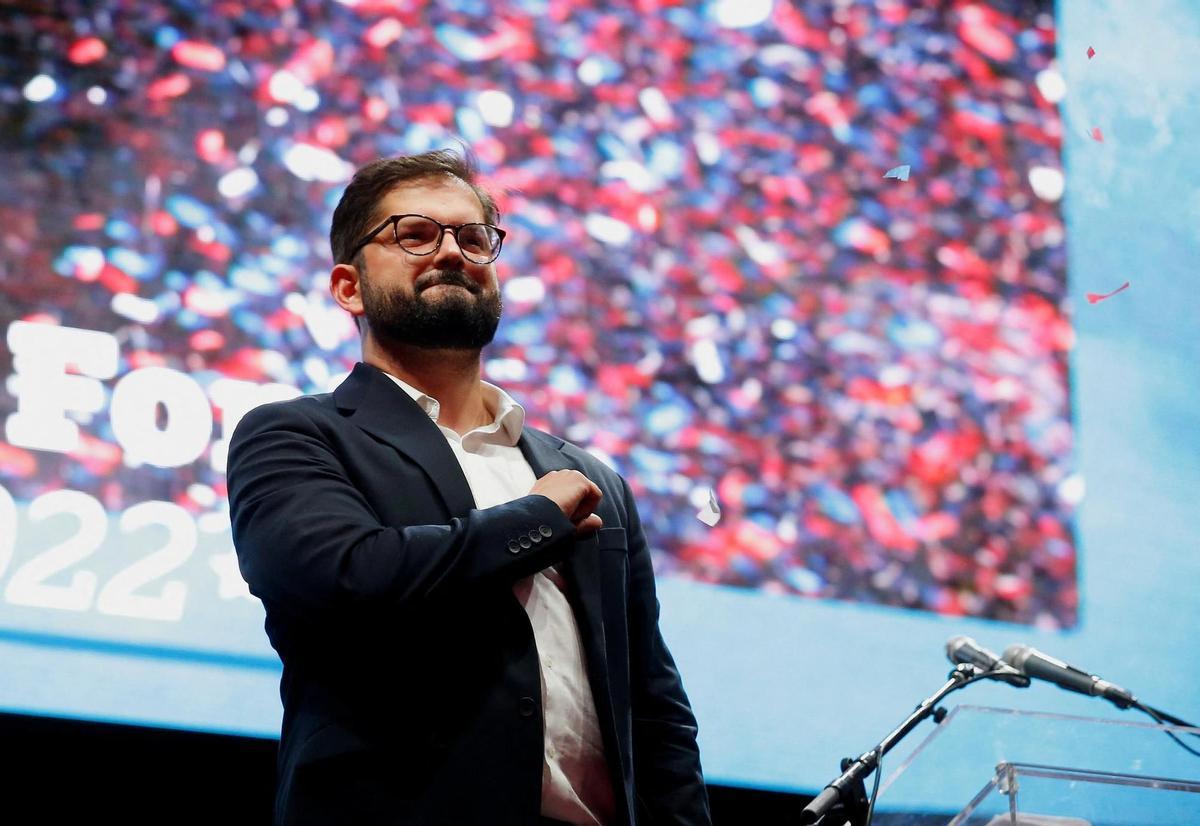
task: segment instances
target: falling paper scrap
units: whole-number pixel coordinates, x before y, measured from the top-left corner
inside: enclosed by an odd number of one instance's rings
[[[711,527],[716,525],[720,518],[721,513],[714,490],[710,488],[709,493],[709,499],[704,508],[701,509],[697,515],[698,519]]]
[[[1108,293],[1103,294],[1091,293],[1087,293],[1086,297],[1089,303],[1095,304],[1112,296],[1130,287],[1130,282],[1127,281],[1118,288]]]
[[[893,168],[887,171],[884,176],[885,179],[890,178],[898,179],[902,181],[907,181],[909,177],[911,167],[908,165],[901,165]]]
[[[1087,53],[1088,58],[1091,59],[1095,56],[1096,53],[1093,47],[1089,46]]]
[[[243,598],[252,602],[257,602],[256,598],[252,595],[247,584],[240,573],[236,555],[232,550],[223,554],[217,554],[209,557],[209,565],[219,578],[218,595],[222,600],[229,600]]]
[[[1100,142],[1104,141],[1103,133],[1099,127],[1094,127],[1091,131],[1090,135],[1095,141]]]

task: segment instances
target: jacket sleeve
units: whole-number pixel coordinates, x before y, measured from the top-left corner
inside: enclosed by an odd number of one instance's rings
[[[540,495],[529,495],[492,508],[474,510],[445,524],[401,526],[383,524],[353,483],[316,423],[292,403],[264,405],[243,416],[230,443],[228,477],[232,532],[241,571],[253,594],[276,607],[312,620],[358,610],[371,611],[410,608],[489,581],[512,582],[554,563],[570,546],[575,528],[551,499]],[[551,538],[513,553],[508,546],[508,538],[544,527],[551,529]]]
[[[638,821],[660,826],[664,824],[703,826],[711,822],[708,799],[702,773],[697,742],[698,727],[676,667],[659,629],[659,609],[649,551],[629,485],[622,480],[627,517],[630,569],[629,623],[630,627],[632,728],[637,804],[642,816]]]

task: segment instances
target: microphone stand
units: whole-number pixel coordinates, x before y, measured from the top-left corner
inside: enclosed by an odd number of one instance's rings
[[[950,693],[971,683],[985,678],[1006,679],[1007,675],[997,671],[980,671],[976,666],[964,663],[958,665],[950,672],[948,681],[934,694],[920,703],[912,713],[874,748],[854,760],[847,758],[842,759],[842,774],[826,786],[800,813],[799,824],[819,824],[835,807],[840,806],[853,822],[861,822],[866,816],[868,806],[864,780],[878,765],[880,759],[926,717],[932,716],[939,724],[948,712],[938,704]]]

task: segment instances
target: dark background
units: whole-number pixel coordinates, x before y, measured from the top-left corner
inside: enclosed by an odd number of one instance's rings
[[[49,824],[69,823],[166,824],[171,823],[270,824],[274,789],[276,741],[271,740],[0,713],[0,764],[3,768],[3,822]],[[709,786],[714,825],[792,823],[811,797],[755,789]],[[38,815],[26,817],[22,813],[36,811]]]

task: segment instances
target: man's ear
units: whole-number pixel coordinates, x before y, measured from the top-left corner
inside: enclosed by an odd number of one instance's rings
[[[364,312],[359,271],[353,265],[345,264],[337,264],[331,270],[329,287],[331,295],[336,303],[355,317],[356,321]]]

